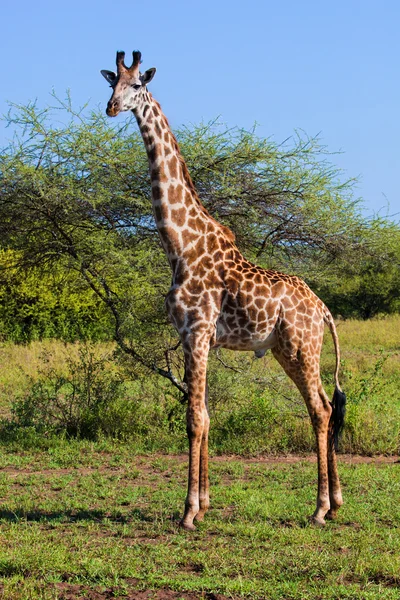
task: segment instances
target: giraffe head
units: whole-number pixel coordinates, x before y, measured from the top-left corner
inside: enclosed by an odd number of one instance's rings
[[[112,117],[117,115],[122,111],[126,111],[135,109],[139,102],[142,94],[140,92],[152,79],[156,70],[155,68],[148,69],[144,74],[139,73],[139,68],[141,61],[141,53],[138,51],[133,51],[133,64],[128,68],[124,62],[125,53],[118,51],[116,57],[117,73],[106,70],[101,70],[101,73],[105,78],[113,89],[112,95],[108,103],[106,111],[107,115]]]

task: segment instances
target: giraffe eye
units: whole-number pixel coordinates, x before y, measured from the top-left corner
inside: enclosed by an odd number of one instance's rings
[[[136,90],[140,89],[141,88],[141,84],[132,84],[132,87]]]

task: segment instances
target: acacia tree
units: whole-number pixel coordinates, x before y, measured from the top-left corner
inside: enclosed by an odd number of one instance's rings
[[[163,298],[169,286],[170,270],[160,246],[152,215],[147,160],[142,141],[130,118],[115,129],[103,114],[97,111],[75,110],[69,98],[64,102],[56,99],[56,107],[39,109],[35,103],[24,106],[13,106],[6,121],[15,131],[14,141],[0,153],[0,231],[3,248],[14,250],[14,269],[64,270],[77,272],[86,286],[104,302],[113,318],[115,338],[121,348],[134,359],[135,363],[166,377],[181,391],[185,390],[175,350],[179,339],[168,325],[163,308]],[[224,128],[217,122],[177,130],[176,134],[201,199],[211,214],[235,231],[239,248],[261,265],[297,273],[319,286],[328,277],[337,278],[337,265],[351,270],[361,256],[374,255],[374,227],[362,217],[352,191],[352,181],[341,182],[339,173],[328,161],[329,155],[318,139],[298,134],[281,145],[258,137],[255,132]]]

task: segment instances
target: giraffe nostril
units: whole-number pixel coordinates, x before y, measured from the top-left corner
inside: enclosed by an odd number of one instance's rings
[[[119,112],[118,103],[116,100],[110,100],[107,105],[106,112],[107,115],[110,116],[116,116],[118,113]]]

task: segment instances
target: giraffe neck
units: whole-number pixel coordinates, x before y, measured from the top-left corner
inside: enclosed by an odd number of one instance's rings
[[[196,191],[174,135],[159,105],[148,91],[144,89],[140,103],[133,111],[137,120],[143,139],[148,156],[151,180],[153,210],[157,228],[164,248],[173,269],[180,257],[184,257],[187,252],[196,244],[200,237],[212,231],[218,231],[233,241],[235,237],[230,230],[217,222],[213,218],[202,205]]]

